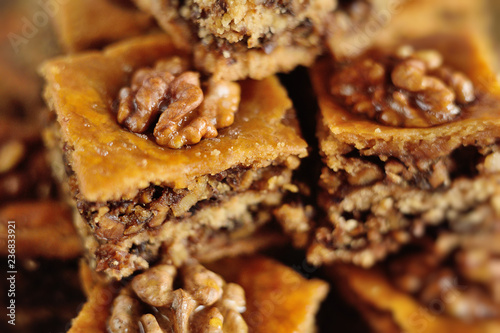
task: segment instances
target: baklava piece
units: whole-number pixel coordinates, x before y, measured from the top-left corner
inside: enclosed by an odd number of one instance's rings
[[[174,264],[179,264],[192,253],[206,260],[236,252],[248,251],[284,238],[264,232],[272,218],[272,210],[280,205],[287,191],[296,192],[297,188],[292,182],[292,173],[307,153],[306,143],[301,139],[292,105],[278,79],[273,76],[261,81],[230,82],[201,77],[187,66],[186,57],[180,57],[169,37],[157,35],[128,41],[109,48],[100,53],[90,53],[51,61],[44,66],[42,71],[47,83],[45,95],[49,106],[57,115],[57,121],[46,135],[47,143],[53,150],[59,150],[59,160],[54,162],[54,169],[68,189],[78,211],[76,223],[85,240],[94,268],[116,278],[128,276],[137,270],[146,268],[162,249]],[[230,250],[218,250],[228,245]]]
[[[96,283],[90,292],[89,299],[73,322],[70,333],[85,332],[174,332],[178,333],[201,332],[230,332],[234,333],[255,332],[297,332],[302,333],[315,332],[315,313],[328,291],[328,284],[320,280],[307,280],[291,269],[273,260],[261,257],[241,257],[214,263],[210,269],[194,261],[188,262],[178,268],[168,264],[160,263],[144,272],[126,280],[122,280],[120,285]]]
[[[53,8],[49,6],[54,16],[53,22],[60,44],[64,51],[69,52],[76,52],[91,48],[101,47],[113,42],[127,38],[143,34],[154,26],[153,20],[149,15],[138,10],[133,4],[131,0],[70,0],[55,4]]]
[[[155,16],[160,26],[173,37],[177,45],[194,48],[195,62],[199,69],[224,79],[235,80],[247,78],[261,79],[278,72],[287,72],[299,65],[310,65],[322,49],[322,38],[327,14],[336,8],[336,0],[288,1],[221,1],[217,0],[203,1],[198,0],[180,1],[158,0],[134,0],[139,7]]]
[[[466,35],[441,35],[413,41],[405,46],[372,50],[350,61],[333,65],[328,59],[320,63],[311,72],[321,111],[318,120],[318,135],[321,153],[325,164],[320,181],[322,191],[318,200],[326,215],[325,221],[315,230],[315,237],[308,254],[309,260],[315,264],[340,260],[368,267],[398,249],[412,237],[422,237],[427,226],[458,220],[465,224],[487,223],[498,219],[500,213],[495,193],[500,185],[500,88],[485,58],[487,50],[476,38]]]
[[[368,270],[346,264],[334,265],[328,269],[345,298],[359,310],[375,332],[395,333],[404,331],[410,333],[424,332],[428,333],[441,332],[495,332],[500,330],[500,280],[498,272],[499,236],[498,231],[488,230],[479,231],[470,227],[459,232],[446,231],[441,233],[437,240],[431,239],[422,240],[376,267]]]

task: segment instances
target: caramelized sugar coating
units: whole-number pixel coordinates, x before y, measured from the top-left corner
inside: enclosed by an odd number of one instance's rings
[[[398,290],[381,274],[375,270],[367,271],[357,267],[350,266],[348,267],[336,267],[337,274],[342,275],[342,287],[360,310],[374,330],[378,332],[399,332],[403,330],[407,332],[427,332],[432,333],[445,331],[482,333],[487,332],[494,332],[500,328],[500,321],[496,319],[487,319],[475,322],[471,322],[437,314],[432,311],[425,311],[420,303],[407,294]],[[379,311],[384,312],[382,316]]]
[[[78,178],[81,193],[86,200],[93,201],[119,200],[124,197],[133,198],[146,183],[165,184],[177,189],[194,185],[196,177],[218,173],[237,165],[268,166],[273,159],[286,158],[290,155],[306,156],[305,143],[298,135],[292,120],[288,126],[287,112],[293,106],[275,77],[258,82],[249,80],[241,84],[242,97],[239,110],[232,126],[219,135],[218,140],[204,140],[190,149],[170,150],[160,147],[156,143],[124,130],[117,123],[111,105],[120,88],[126,85],[130,77],[130,72],[150,65],[159,59],[179,53],[167,36],[157,35],[121,43],[101,53],[92,53],[51,61],[43,67],[42,72],[47,81],[46,96],[49,106],[57,113],[62,132],[62,139],[74,150],[70,152],[72,167]]]
[[[500,93],[499,86],[488,63],[489,55],[481,37],[466,35],[439,35],[413,41],[414,51],[434,49],[441,54],[443,66],[453,68],[454,74],[439,73],[442,83],[448,82],[441,92],[448,96],[456,95],[454,100],[446,99],[445,105],[458,107],[459,113],[439,124],[422,128],[408,127],[402,123],[384,124],[377,115],[380,100],[370,99],[366,109],[361,99],[358,108],[349,96],[339,98],[329,90],[333,80],[334,92],[342,92],[341,74],[332,80],[332,68],[326,59],[312,70],[314,87],[319,98],[320,112],[318,130],[321,151],[326,165],[323,169],[320,184],[323,189],[318,200],[327,214],[326,222],[317,229],[315,239],[309,251],[309,259],[315,263],[338,261],[352,262],[367,267],[382,259],[389,253],[396,251],[413,237],[421,237],[425,232],[426,226],[445,223],[452,218],[460,219],[466,224],[474,224],[474,216],[480,216],[487,224],[499,217],[492,203],[497,196],[499,174],[493,166],[499,149],[500,129],[499,115]],[[380,90],[380,95],[388,97],[391,103],[395,92],[412,96],[409,90],[419,89],[426,76],[419,75],[419,80],[402,80],[406,75],[392,71],[384,73],[386,82],[392,82],[397,89]],[[426,52],[423,57],[428,59],[425,68],[438,66],[441,61],[434,52]],[[359,95],[366,99],[378,94],[374,90],[364,90],[365,75],[352,90],[360,89],[368,93]],[[378,74],[383,68],[372,62],[362,73]],[[414,58],[405,58],[399,63],[413,62]],[[396,52],[400,45],[395,45],[388,51]],[[370,117],[370,110],[375,110],[374,118]],[[421,69],[424,61],[419,60]],[[448,80],[455,75],[456,80]],[[353,82],[347,80],[348,86]]]
[[[315,316],[321,303],[328,293],[329,288],[327,283],[317,279],[307,280],[291,268],[271,259],[263,257],[250,257],[248,258],[226,259],[211,265],[214,271],[218,272],[229,280],[234,281],[244,288],[247,299],[247,309],[243,314],[251,332],[292,332],[311,333],[317,331]]]

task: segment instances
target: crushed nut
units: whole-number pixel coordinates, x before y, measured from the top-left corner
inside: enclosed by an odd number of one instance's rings
[[[223,328],[224,318],[220,312],[217,308],[207,308],[200,311],[194,316],[193,321],[193,331],[201,333],[223,333]]]
[[[331,78],[331,92],[342,104],[353,112],[368,117],[388,126],[401,127],[427,127],[452,121],[460,115],[463,107],[475,100],[474,84],[463,74],[443,65],[443,56],[435,50],[422,50],[416,51],[410,46],[403,46],[396,51],[394,55],[385,55],[378,51],[374,51],[370,56],[361,58],[337,70]]]
[[[189,264],[184,266],[182,271],[184,279],[183,278],[185,288],[194,298],[199,304],[206,306],[213,305],[216,301],[222,297],[224,281],[221,277],[198,264]]]
[[[24,144],[19,141],[14,140],[6,143],[0,146],[0,174],[5,173],[15,168],[23,159],[26,153],[26,148]]]
[[[494,295],[498,282],[499,273],[494,267],[497,263],[496,251],[497,237],[490,234],[472,234],[468,232],[463,234],[449,233],[440,234],[437,240],[428,239],[421,243],[419,251],[406,254],[389,261],[386,268],[389,277],[396,287],[412,295],[431,311],[439,311],[445,315],[465,321],[471,321],[494,318],[500,314],[500,306],[499,299]]]
[[[138,324],[136,319],[139,315],[140,311],[140,304],[138,300],[132,297],[127,295],[122,294],[117,296],[113,303],[112,313],[108,323],[108,328],[111,333],[130,332],[138,332]]]
[[[112,313],[108,322],[109,332],[138,332],[140,327],[141,331],[148,333],[170,332],[181,333],[201,332],[206,333],[225,332],[244,333],[248,332],[248,328],[241,314],[246,310],[245,294],[242,287],[233,283],[227,283],[218,275],[195,262],[189,262],[180,268],[179,273],[182,279],[176,280],[177,270],[174,266],[162,264],[154,267],[135,277],[129,286],[124,288],[114,302]],[[182,284],[176,290],[177,283]]]
[[[204,93],[200,81],[199,73],[187,70],[188,66],[187,61],[176,56],[159,62],[152,68],[139,69],[133,76],[130,87],[125,87],[120,90],[117,117],[118,123],[135,133],[147,133],[155,122],[153,134],[158,144],[172,148],[180,148],[187,144],[196,144],[204,138],[215,138],[218,134],[218,129],[230,126],[234,121],[234,114],[238,108],[240,100],[240,87],[237,83],[210,79]]]
[[[352,168],[346,171],[348,172],[347,177],[349,184],[356,186],[363,186],[367,185],[372,184],[384,178],[384,175],[382,171],[378,166],[374,164],[369,162],[365,162],[355,158],[351,158],[350,160],[352,163]]]
[[[433,167],[433,171],[429,179],[429,183],[433,188],[437,188],[442,185],[447,186],[449,185],[451,181],[449,175],[448,168],[445,163],[441,160],[440,159]]]
[[[158,322],[155,317],[151,314],[146,314],[141,317],[140,322],[142,324],[144,332],[147,333],[163,333],[163,331],[158,323]]]
[[[98,226],[95,231],[97,236],[103,239],[107,239],[111,240],[115,239],[119,239],[124,236],[125,225],[119,221],[117,217],[107,213],[102,216],[96,218],[96,223]]]
[[[142,301],[153,306],[162,307],[172,302],[172,293],[173,283],[176,273],[175,267],[168,265],[158,265],[139,275],[134,278],[131,283],[132,288]]]

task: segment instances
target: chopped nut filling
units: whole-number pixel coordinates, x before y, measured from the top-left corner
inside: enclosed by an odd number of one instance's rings
[[[320,185],[323,189],[318,198],[318,203],[327,213],[327,223],[316,230],[314,239],[320,246],[312,245],[308,258],[315,263],[339,260],[350,261],[368,268],[389,254],[398,250],[414,237],[421,238],[429,227],[453,222],[462,230],[469,230],[473,228],[482,228],[498,221],[499,211],[495,206],[499,179],[495,162],[499,156],[497,144],[483,147],[466,146],[458,148],[446,155],[433,160],[423,159],[414,164],[407,165],[400,160],[392,157],[383,161],[367,157],[360,158],[358,153],[350,153],[342,159],[337,173],[325,167],[320,178]],[[368,184],[360,182],[367,175],[364,170],[371,170]],[[383,179],[377,178],[382,173]]]
[[[174,266],[163,264],[156,266],[133,278],[129,286],[125,287],[114,301],[111,315],[108,321],[108,328],[111,333],[118,332],[140,332],[153,333],[166,331],[175,333],[204,332],[226,332],[243,333],[247,332],[248,328],[241,314],[246,310],[246,302],[245,293],[242,287],[233,283],[226,283],[222,277],[195,262],[191,262],[183,266],[178,270]]]
[[[223,39],[230,43],[244,42],[248,48],[262,47],[269,53],[277,44],[285,42],[278,40],[290,31],[294,31],[296,36],[294,42],[306,43],[300,39],[308,40],[314,32],[313,23],[320,23],[320,17],[335,8],[335,1],[314,0],[310,1],[291,0],[287,1],[262,1],[258,0],[246,1],[193,0],[187,0],[179,11],[182,17],[197,27],[197,36],[207,44],[215,38]]]
[[[403,127],[428,127],[446,123],[455,119],[461,114],[462,108],[475,100],[474,84],[463,74],[443,65],[443,56],[435,50],[423,50],[415,51],[411,46],[403,46],[390,56],[376,50],[367,56],[363,56],[351,63],[342,65],[331,77],[331,92],[340,102],[344,107],[348,108],[354,113],[362,115],[388,126]]]
[[[154,68],[146,68],[138,70],[133,76],[131,86],[120,89],[117,118],[118,122],[131,131],[137,133],[146,133],[154,125],[153,134],[158,144],[172,148],[180,148],[185,145],[198,143],[204,138],[215,138],[218,134],[218,129],[230,126],[234,121],[234,114],[238,109],[240,98],[240,88],[237,83],[219,80],[209,79],[203,91],[200,81],[199,73],[188,70],[188,64],[177,56],[158,62]]]
[[[108,240],[117,240],[131,236],[145,230],[155,229],[165,222],[183,218],[196,210],[214,203],[219,203],[236,194],[248,191],[265,191],[270,189],[270,182],[273,178],[280,188],[291,181],[291,172],[286,170],[283,166],[272,166],[258,170],[254,170],[247,168],[237,167],[209,177],[204,177],[199,180],[198,185],[189,191],[185,189],[176,190],[166,187],[152,185],[143,190],[132,200],[126,200],[114,202],[108,202],[94,203],[81,201],[77,204],[80,212],[94,229],[99,239]],[[70,184],[75,185],[74,178]],[[71,189],[76,193],[78,189]]]

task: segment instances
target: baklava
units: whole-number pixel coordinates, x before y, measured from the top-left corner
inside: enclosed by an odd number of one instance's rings
[[[422,239],[375,267],[367,270],[352,265],[338,264],[327,269],[336,282],[344,297],[356,307],[375,332],[394,333],[403,331],[411,333],[422,332],[497,332],[500,328],[500,302],[498,266],[498,232],[489,228],[469,228],[455,232],[447,228],[440,231],[437,239],[431,238]],[[452,224],[451,228],[458,229]]]
[[[326,216],[318,228],[308,254],[310,261],[316,264],[341,260],[368,267],[413,238],[423,236],[427,226],[441,224],[451,220],[459,220],[466,224],[487,223],[499,218],[496,192],[499,187],[500,89],[487,59],[488,51],[480,37],[464,34],[452,35],[435,35],[388,48],[369,50],[358,58],[334,64],[327,59],[317,64],[312,70],[313,84],[319,100],[318,134],[320,151],[325,164],[320,179],[321,192],[318,201]]]
[[[208,268],[196,262],[187,262],[179,268],[168,264],[160,263],[127,281],[123,280],[120,285],[106,284],[91,281],[97,279],[88,273],[82,275],[89,286],[89,299],[73,322],[70,333],[85,332],[159,332],[164,331],[180,333],[185,332],[231,332],[235,333],[256,332],[286,332],[311,333],[316,331],[315,316],[320,304],[328,292],[328,284],[318,279],[307,280],[290,268],[274,260],[263,257],[240,257],[213,263]]]
[[[77,211],[76,221],[95,268],[117,278],[131,275],[134,271],[147,268],[150,262],[156,258],[161,248],[177,265],[190,255],[198,253],[199,258],[227,255],[230,251],[216,251],[217,246],[231,246],[235,252],[239,241],[245,246],[237,251],[247,251],[271,243],[279,243],[284,237],[265,227],[272,219],[272,210],[280,205],[286,193],[299,191],[292,181],[292,172],[307,154],[307,146],[300,135],[292,104],[277,78],[271,77],[258,81],[231,82],[202,77],[195,71],[185,70],[187,55],[180,53],[168,36],[154,35],[120,43],[103,51],[62,58],[47,63],[41,71],[47,82],[45,95],[49,108],[57,114],[57,121],[46,134],[46,142],[54,152],[54,169],[63,181]]]

